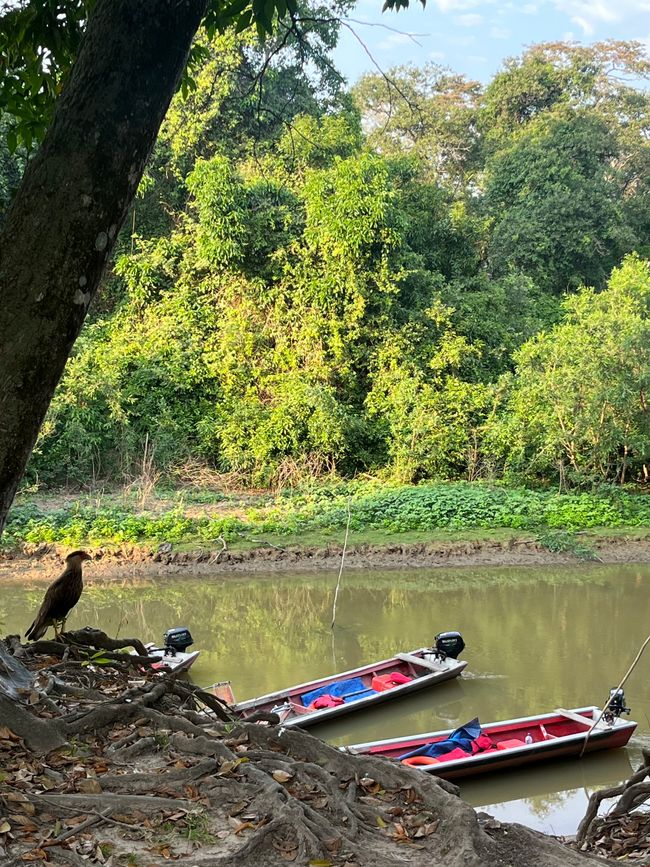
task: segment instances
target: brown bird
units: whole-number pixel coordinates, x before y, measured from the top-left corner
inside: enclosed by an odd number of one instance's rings
[[[75,551],[66,556],[66,567],[64,571],[50,586],[46,592],[43,602],[35,619],[25,634],[28,639],[35,641],[43,637],[51,624],[54,628],[56,639],[63,631],[66,619],[69,613],[79,600],[83,589],[82,568],[83,561],[92,559],[89,554],[84,551]]]

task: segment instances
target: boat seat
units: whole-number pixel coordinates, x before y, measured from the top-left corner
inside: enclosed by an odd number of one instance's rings
[[[572,711],[561,708],[557,708],[554,712],[567,718],[572,720],[572,721],[580,723],[587,728],[591,728],[593,721],[588,718],[576,713]]]
[[[516,748],[520,747],[525,746],[524,741],[515,738],[498,742],[496,746],[498,750],[503,750]]]
[[[289,703],[291,712],[298,715],[303,714],[310,713],[309,709],[300,704],[295,703],[295,702],[290,700]]]
[[[557,735],[554,735],[548,732],[543,724],[540,724],[540,729],[544,739],[545,740],[557,739]]]
[[[395,657],[396,658],[404,662],[410,663],[412,665],[427,668],[438,673],[442,671],[441,666],[424,659],[408,653],[397,653]]]

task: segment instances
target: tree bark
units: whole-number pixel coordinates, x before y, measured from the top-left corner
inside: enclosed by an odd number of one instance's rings
[[[57,384],[98,285],[185,64],[192,39],[206,10],[207,0],[98,0],[67,86],[56,107],[54,120],[39,151],[29,164],[0,236],[0,532]]]

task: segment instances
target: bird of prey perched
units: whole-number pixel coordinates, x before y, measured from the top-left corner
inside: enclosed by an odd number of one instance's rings
[[[69,613],[79,600],[83,589],[82,568],[83,561],[92,559],[89,554],[84,551],[75,551],[66,556],[66,567],[64,571],[50,586],[46,592],[43,602],[35,619],[25,634],[28,639],[36,641],[43,637],[50,625],[54,626],[56,639],[64,629],[66,619]]]

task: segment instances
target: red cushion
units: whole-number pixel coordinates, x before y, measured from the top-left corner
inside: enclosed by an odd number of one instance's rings
[[[520,747],[525,745],[524,741],[517,739],[511,739],[507,740],[504,740],[497,743],[497,749],[502,750],[515,748]]]
[[[455,748],[455,749],[438,757],[441,762],[452,760],[468,758],[470,754],[459,748]]]
[[[344,699],[326,694],[314,700],[308,707],[309,710],[314,710],[338,706],[339,705],[344,703]]]
[[[391,673],[390,677],[393,684],[398,685],[404,684],[410,682],[412,678],[403,674],[397,671]]]

